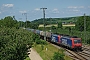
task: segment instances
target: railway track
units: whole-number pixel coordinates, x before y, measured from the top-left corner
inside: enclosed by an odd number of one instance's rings
[[[80,55],[88,60],[90,60],[90,54],[85,52],[79,52],[76,54]]]
[[[70,57],[75,60],[82,60],[84,59],[80,56],[79,56],[75,53],[74,52],[67,49],[65,49],[69,54]]]
[[[51,44],[54,46],[60,49],[61,48],[62,48],[66,51],[68,56],[69,56],[74,60],[90,60],[90,53],[86,52],[84,51],[86,50],[84,50],[80,52],[76,52],[62,47],[58,46],[54,44]],[[84,49],[84,48],[83,47],[83,49]],[[88,49],[87,50],[88,52]]]
[[[88,48],[82,47],[82,50],[89,51],[90,53],[90,49]]]
[[[68,55],[73,58],[71,59],[78,60],[90,60],[90,51],[89,53],[88,49],[86,53],[85,50],[84,50],[80,52],[75,52],[67,49],[65,50],[71,54],[72,55]]]
[[[80,52],[76,52],[66,49],[65,49],[70,55],[69,56],[73,58],[71,59],[78,60],[88,60],[90,59],[86,57],[90,57],[90,56],[85,54],[86,53]]]

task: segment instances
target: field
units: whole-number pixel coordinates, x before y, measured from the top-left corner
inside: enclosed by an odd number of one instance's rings
[[[72,27],[73,26],[74,28],[75,24],[62,24],[63,27]],[[51,24],[53,25],[46,25],[45,27],[49,27],[53,26],[57,27],[59,25],[55,24]],[[40,25],[38,26],[40,27],[44,27],[43,24],[42,24]]]
[[[73,26],[74,28],[75,24],[64,24],[61,26],[66,27],[72,27]]]
[[[53,26],[57,27],[57,24],[51,24],[53,25],[49,25],[45,26],[45,27],[49,27]],[[40,27],[44,27],[43,25],[42,23],[41,25],[38,26]]]
[[[49,43],[48,45],[44,45],[44,49],[42,50],[41,46],[43,45],[37,45],[33,47],[39,54],[43,59],[44,60],[51,60],[53,57],[54,53],[59,51],[61,54],[61,49],[59,49],[53,46]],[[65,60],[73,60],[71,58],[65,55],[64,59],[65,57]]]

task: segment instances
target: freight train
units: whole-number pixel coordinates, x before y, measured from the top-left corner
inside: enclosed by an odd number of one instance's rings
[[[44,36],[46,36],[46,40],[50,42],[52,42],[65,47],[70,49],[77,50],[75,51],[80,50],[81,52],[82,48],[82,42],[81,38],[79,38],[75,36],[73,36],[73,37],[61,34],[56,34],[49,32],[45,31],[47,32],[44,31],[33,29],[26,28],[26,30],[30,30],[32,32],[36,34],[38,34],[42,37],[40,38],[44,38]]]

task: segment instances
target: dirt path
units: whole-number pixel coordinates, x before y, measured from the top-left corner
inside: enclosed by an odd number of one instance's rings
[[[30,52],[29,56],[31,60],[43,60],[40,56],[34,49],[30,48],[31,52]]]

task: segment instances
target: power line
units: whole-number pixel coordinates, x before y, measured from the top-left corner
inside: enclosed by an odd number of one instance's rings
[[[84,13],[84,43],[87,43],[86,38],[86,16],[85,18],[86,15]]]
[[[26,19],[26,29],[27,27],[27,13],[22,13],[22,15],[25,15]]]
[[[20,19],[20,27],[22,27],[22,18],[18,18]]]
[[[46,34],[45,23],[45,9],[48,9],[46,8],[41,8],[39,9],[43,9],[43,18],[44,30],[45,31],[44,40],[46,40]]]
[[[50,29],[50,33],[52,30],[52,18],[50,18],[50,26],[51,24]]]

